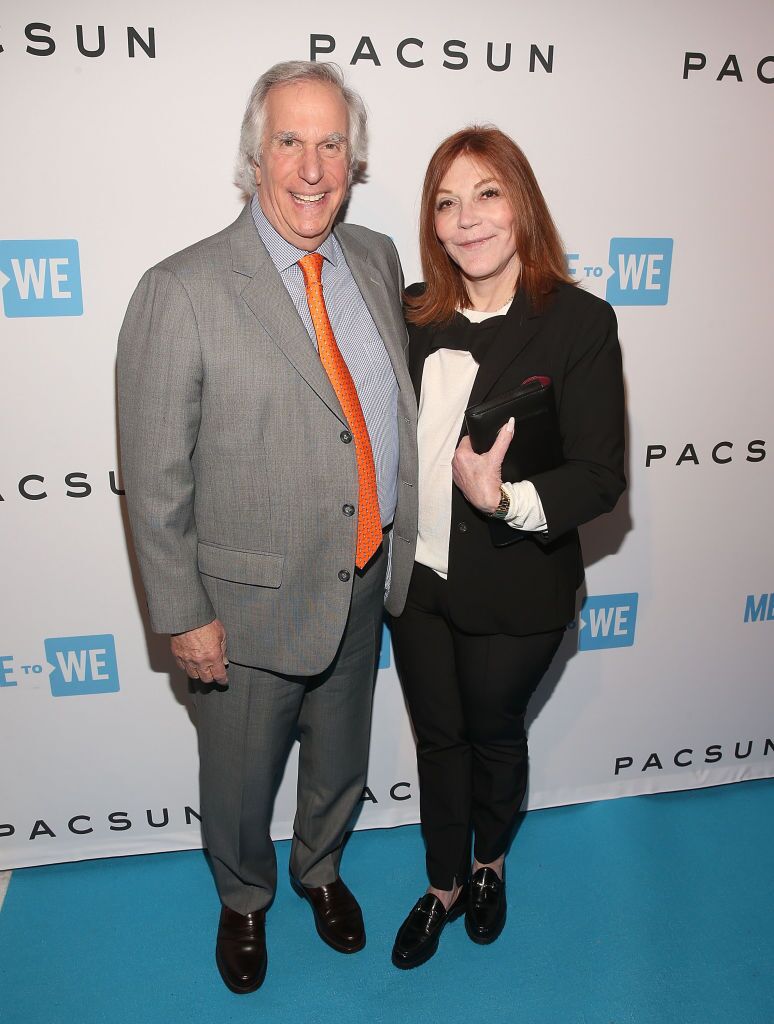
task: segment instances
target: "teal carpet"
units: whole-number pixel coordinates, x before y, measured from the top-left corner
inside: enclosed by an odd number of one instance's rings
[[[489,948],[470,943],[461,920],[447,927],[437,957],[413,972],[398,972],[388,960],[395,930],[424,887],[422,842],[417,827],[356,833],[346,851],[342,874],[362,902],[369,938],[364,952],[343,957],[324,946],[314,932],[310,908],[293,893],[287,882],[288,843],[278,843],[281,886],[268,920],[269,970],[263,989],[249,996],[234,996],[221,984],[212,956],[219,904],[201,852],[134,857],[15,871],[0,916],[0,1021],[4,1024],[140,1024],[267,1022],[274,1024],[379,1024],[383,1022],[522,1022],[526,1024],[774,1024],[774,779],[690,792],[619,800],[529,813],[508,858],[509,920],[501,939]]]

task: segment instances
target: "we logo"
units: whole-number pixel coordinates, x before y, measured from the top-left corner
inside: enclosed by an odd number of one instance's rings
[[[668,301],[673,247],[673,238],[611,238],[609,252],[609,262],[612,272],[607,282],[606,300],[614,305],[666,305]]]
[[[583,602],[579,617],[579,626],[578,649],[581,651],[630,646],[634,645],[638,598],[638,593],[628,593],[587,597]]]
[[[91,636],[48,638],[44,641],[46,660],[51,669],[50,676],[51,692],[53,696],[86,695],[119,691],[119,683],[114,635],[93,635]]]
[[[379,658],[378,669],[382,669],[389,668],[391,664],[391,636],[390,631],[386,623],[383,623],[382,630],[381,644]]]
[[[53,240],[0,240],[0,287],[5,315],[9,318],[79,316],[83,313],[82,291],[78,242],[74,239]]]

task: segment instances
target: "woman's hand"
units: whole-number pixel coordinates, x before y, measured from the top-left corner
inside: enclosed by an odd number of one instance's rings
[[[497,509],[500,501],[501,470],[503,460],[514,435],[514,420],[512,417],[500,430],[492,447],[487,453],[477,455],[473,450],[468,436],[463,437],[452,459],[452,473],[454,482],[460,489],[471,504],[479,510],[490,515]]]

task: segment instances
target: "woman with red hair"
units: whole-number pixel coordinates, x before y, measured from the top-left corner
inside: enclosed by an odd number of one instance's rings
[[[405,611],[392,625],[396,660],[417,739],[421,815],[429,886],[399,929],[391,957],[398,968],[414,968],[434,955],[445,923],[463,914],[470,939],[483,945],[498,938],[506,917],[504,858],[526,789],[528,761],[525,715],[529,699],[545,673],[575,612],[575,593],[584,576],[577,526],[611,510],[624,489],[624,395],[616,319],[610,305],[571,284],[560,239],[531,167],[517,144],[494,127],[471,127],[446,138],[433,155],[425,177],[420,216],[420,248],[425,282],[407,289],[406,305],[410,339],[409,361],[419,404],[419,532],[416,561]],[[520,480],[501,480],[501,464],[514,435],[513,419],[503,425],[490,451],[476,455],[462,425],[465,408],[515,389],[531,377],[551,378],[564,457],[559,465]],[[488,520],[501,518],[512,530],[512,543],[494,546]]]

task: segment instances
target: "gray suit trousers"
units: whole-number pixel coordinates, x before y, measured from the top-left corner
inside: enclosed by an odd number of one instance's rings
[[[308,887],[329,884],[338,877],[343,841],[366,781],[373,689],[381,631],[387,558],[383,549],[363,574],[356,572],[347,624],[336,657],[325,671],[315,676],[286,676],[231,662],[227,689],[204,685],[193,694],[198,727],[200,756],[200,792],[204,835],[221,901],[242,915],[266,907],[274,897],[277,873],[275,854],[269,831],[275,796],[293,740],[297,736],[300,743],[296,813],[290,863],[291,873]]]

